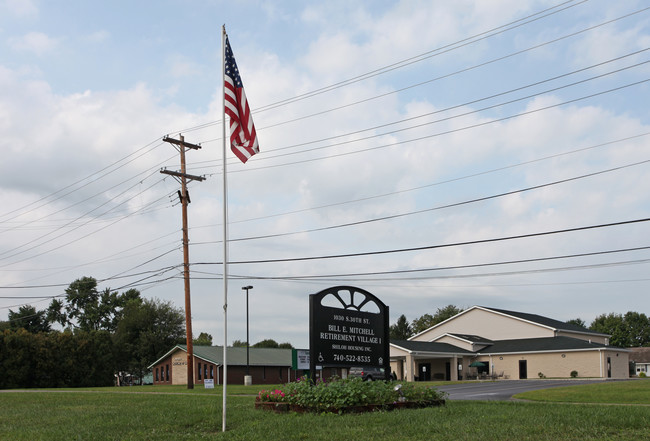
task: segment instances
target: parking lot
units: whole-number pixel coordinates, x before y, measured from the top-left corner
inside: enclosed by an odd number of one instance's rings
[[[447,398],[450,400],[510,400],[514,394],[535,390],[551,388],[595,383],[605,381],[603,380],[507,380],[505,381],[492,381],[452,384],[438,387],[438,389],[449,394]]]

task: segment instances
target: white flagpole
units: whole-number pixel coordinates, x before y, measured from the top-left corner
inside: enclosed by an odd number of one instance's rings
[[[227,197],[228,193],[227,188],[226,143],[225,97],[225,43],[226,35],[225,24],[222,28],[222,104],[222,134],[223,142],[222,151],[223,173],[223,287],[224,301],[223,305],[224,315],[224,332],[223,355],[223,386],[222,409],[222,431],[226,432],[227,372],[227,301],[228,279],[228,204]]]

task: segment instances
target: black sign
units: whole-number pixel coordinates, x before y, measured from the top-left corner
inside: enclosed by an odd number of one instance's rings
[[[314,379],[315,370],[324,367],[342,367],[365,366],[383,367],[387,375],[390,375],[389,344],[388,307],[375,296],[362,289],[348,286],[339,286],[324,290],[310,296],[310,368]]]

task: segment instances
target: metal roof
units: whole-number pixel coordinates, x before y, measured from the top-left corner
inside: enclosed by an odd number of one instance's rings
[[[453,345],[445,343],[418,341],[391,341],[391,345],[411,352],[423,352],[465,355],[498,354],[512,353],[558,351],[595,350],[607,349],[628,352],[626,349],[609,346],[603,344],[590,342],[586,340],[562,336],[550,337],[520,339],[500,340],[491,341],[488,346],[474,352],[462,349]]]
[[[486,347],[477,352],[484,354],[510,353],[525,352],[563,351],[580,350],[621,349],[599,343],[595,343],[580,339],[562,336],[556,337],[548,337],[521,339],[500,340],[494,341],[492,345]]]
[[[264,348],[255,348],[251,347],[249,350],[250,366],[269,366],[286,367],[292,365],[292,349]],[[195,345],[193,347],[194,357],[219,365],[223,364],[223,346],[205,346]],[[245,366],[247,357],[246,352],[247,348],[243,347],[227,347],[227,362],[228,366]],[[186,345],[177,345],[149,366],[151,368],[169,356],[177,350],[187,351]]]
[[[604,334],[592,331],[584,327],[577,325],[564,322],[535,314],[486,307],[481,307],[481,308],[517,318],[559,330],[591,334],[598,335],[609,336],[609,334]]]

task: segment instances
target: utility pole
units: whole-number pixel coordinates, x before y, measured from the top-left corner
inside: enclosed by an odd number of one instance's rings
[[[179,180],[181,184],[181,189],[178,194],[182,205],[182,229],[183,239],[184,273],[185,309],[186,333],[187,359],[187,389],[193,389],[194,385],[193,351],[192,332],[191,306],[190,295],[189,258],[189,247],[187,209],[187,205],[191,202],[186,184],[188,180],[194,180],[203,181],[205,177],[190,175],[186,173],[185,149],[200,149],[201,146],[184,142],[184,137],[179,135],[180,140],[166,137],[162,140],[175,145],[180,152],[181,170],[180,172],[169,171],[165,169],[161,170],[161,173],[173,176]]]

